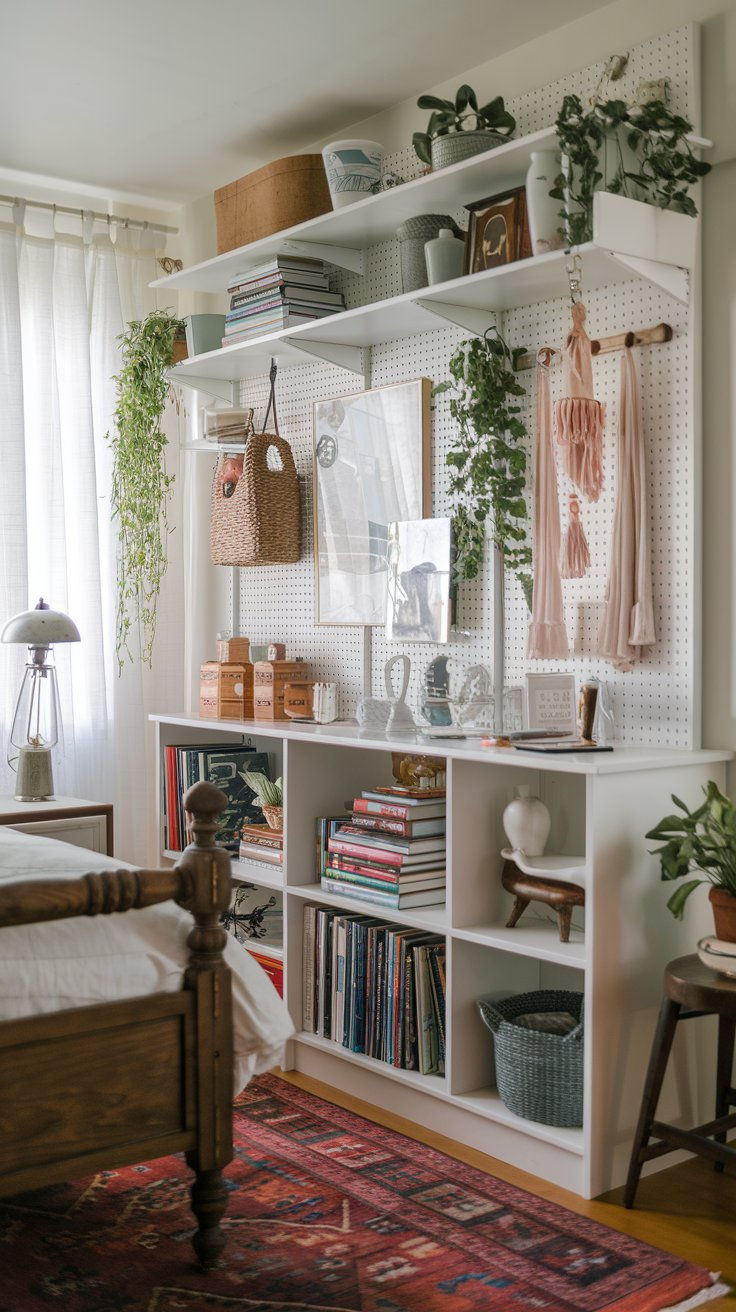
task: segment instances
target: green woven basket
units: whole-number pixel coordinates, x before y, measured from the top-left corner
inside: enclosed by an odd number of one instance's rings
[[[494,1036],[494,1051],[497,1087],[502,1100],[509,1110],[526,1119],[561,1127],[579,1127],[583,1120],[583,992],[546,990],[530,992],[494,1002],[480,1000],[478,1006],[482,1019]],[[515,1024],[514,1018],[529,1012],[569,1011],[579,1022],[570,1033],[564,1036],[528,1029]]]

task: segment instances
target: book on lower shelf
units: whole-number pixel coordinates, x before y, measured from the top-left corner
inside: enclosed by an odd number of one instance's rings
[[[284,964],[282,959],[269,955],[265,952],[248,946],[247,951],[261,967],[271,980],[280,997],[284,997]]]
[[[445,1073],[445,940],[441,936],[389,923],[369,916],[306,904],[303,927],[303,1030],[392,1066],[428,1075]]]
[[[283,949],[283,894],[277,890],[270,892],[251,883],[238,883],[233,886],[229,910],[222,916],[222,925],[238,942],[250,950],[257,951],[270,948]]]
[[[317,822],[317,871],[322,888],[329,893],[392,909],[440,905],[446,901],[446,797],[436,789],[429,798],[388,791],[364,792],[353,801],[352,812],[348,817],[320,817]],[[379,807],[379,812],[366,812],[360,809],[366,805]]]
[[[228,803],[219,818],[215,841],[233,853],[238,854],[242,825],[262,821],[262,813],[256,802],[254,793],[243,777],[244,771],[261,772],[271,777],[269,754],[243,745],[201,744],[165,745],[162,757],[162,794],[165,850],[181,852],[189,840],[183,802],[184,794],[191,785],[202,780],[211,782],[225,793]]]

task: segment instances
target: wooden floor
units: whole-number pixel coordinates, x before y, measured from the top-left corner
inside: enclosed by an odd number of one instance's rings
[[[334,1089],[299,1072],[277,1072],[280,1077],[320,1097],[344,1107],[553,1202],[721,1274],[725,1282],[736,1286],[736,1173],[730,1168],[720,1175],[706,1162],[697,1158],[663,1170],[641,1181],[634,1210],[627,1211],[622,1204],[622,1188],[590,1201],[390,1113]],[[706,1304],[708,1312],[736,1309],[736,1293]]]

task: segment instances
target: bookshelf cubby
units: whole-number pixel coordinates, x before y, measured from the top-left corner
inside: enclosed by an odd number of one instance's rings
[[[483,749],[474,741],[428,742],[363,736],[356,726],[213,721],[186,714],[155,716],[158,754],[170,743],[243,742],[270,753],[284,779],[285,867],[273,873],[234,862],[234,877],[267,887],[284,887],[284,994],[297,1030],[286,1055],[289,1066],[590,1198],[623,1181],[661,989],[661,961],[689,952],[711,925],[705,897],[690,909],[683,925],[665,911],[667,895],[644,833],[669,808],[672,791],[694,803],[708,778],[724,786],[727,751],[623,748],[606,755],[551,758],[505,749]],[[386,914],[385,919],[445,935],[447,948],[446,1075],[436,1076],[398,1069],[302,1030],[303,908],[310,903],[381,915],[374,907],[323,892],[316,878],[315,821],[319,815],[336,814],[362,789],[392,780],[391,752],[427,752],[447,759],[448,793],[446,904]],[[573,988],[585,992],[585,1086],[583,1127],[562,1129],[524,1120],[505,1108],[494,1085],[492,1040],[477,1011],[477,999],[547,987]],[[554,817],[547,851],[561,855],[586,891],[586,905],[575,912],[570,943],[560,943],[555,917],[531,904],[515,929],[505,928],[510,900],[500,885],[503,809],[523,782],[545,801]],[[692,1028],[681,1038],[696,1049],[664,1090],[661,1110],[668,1120],[710,1114],[712,1095],[706,1040]]]

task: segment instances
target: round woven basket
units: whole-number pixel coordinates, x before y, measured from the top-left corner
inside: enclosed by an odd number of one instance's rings
[[[264,804],[261,808],[263,814],[269,827],[277,831],[283,831],[283,825],[284,811],[283,806]]]
[[[401,274],[402,289],[404,293],[420,289],[428,285],[428,277],[424,249],[426,242],[435,238],[443,228],[451,229],[456,236],[463,237],[463,233],[449,215],[435,214],[426,214],[407,219],[398,226],[396,233],[400,246]]]
[[[579,1127],[583,1120],[583,1057],[584,1053],[582,1012],[584,996],[581,992],[548,990],[530,992],[494,1002],[479,1001],[478,1006],[482,1019],[494,1036],[494,1054],[498,1092],[508,1109],[526,1119],[560,1127]],[[514,1023],[515,1017],[528,1013],[569,1011],[578,1022],[569,1035],[561,1035],[525,1028]]]
[[[504,144],[510,138],[487,129],[450,133],[433,139],[431,144],[432,171],[437,171],[475,155],[486,152]]]

